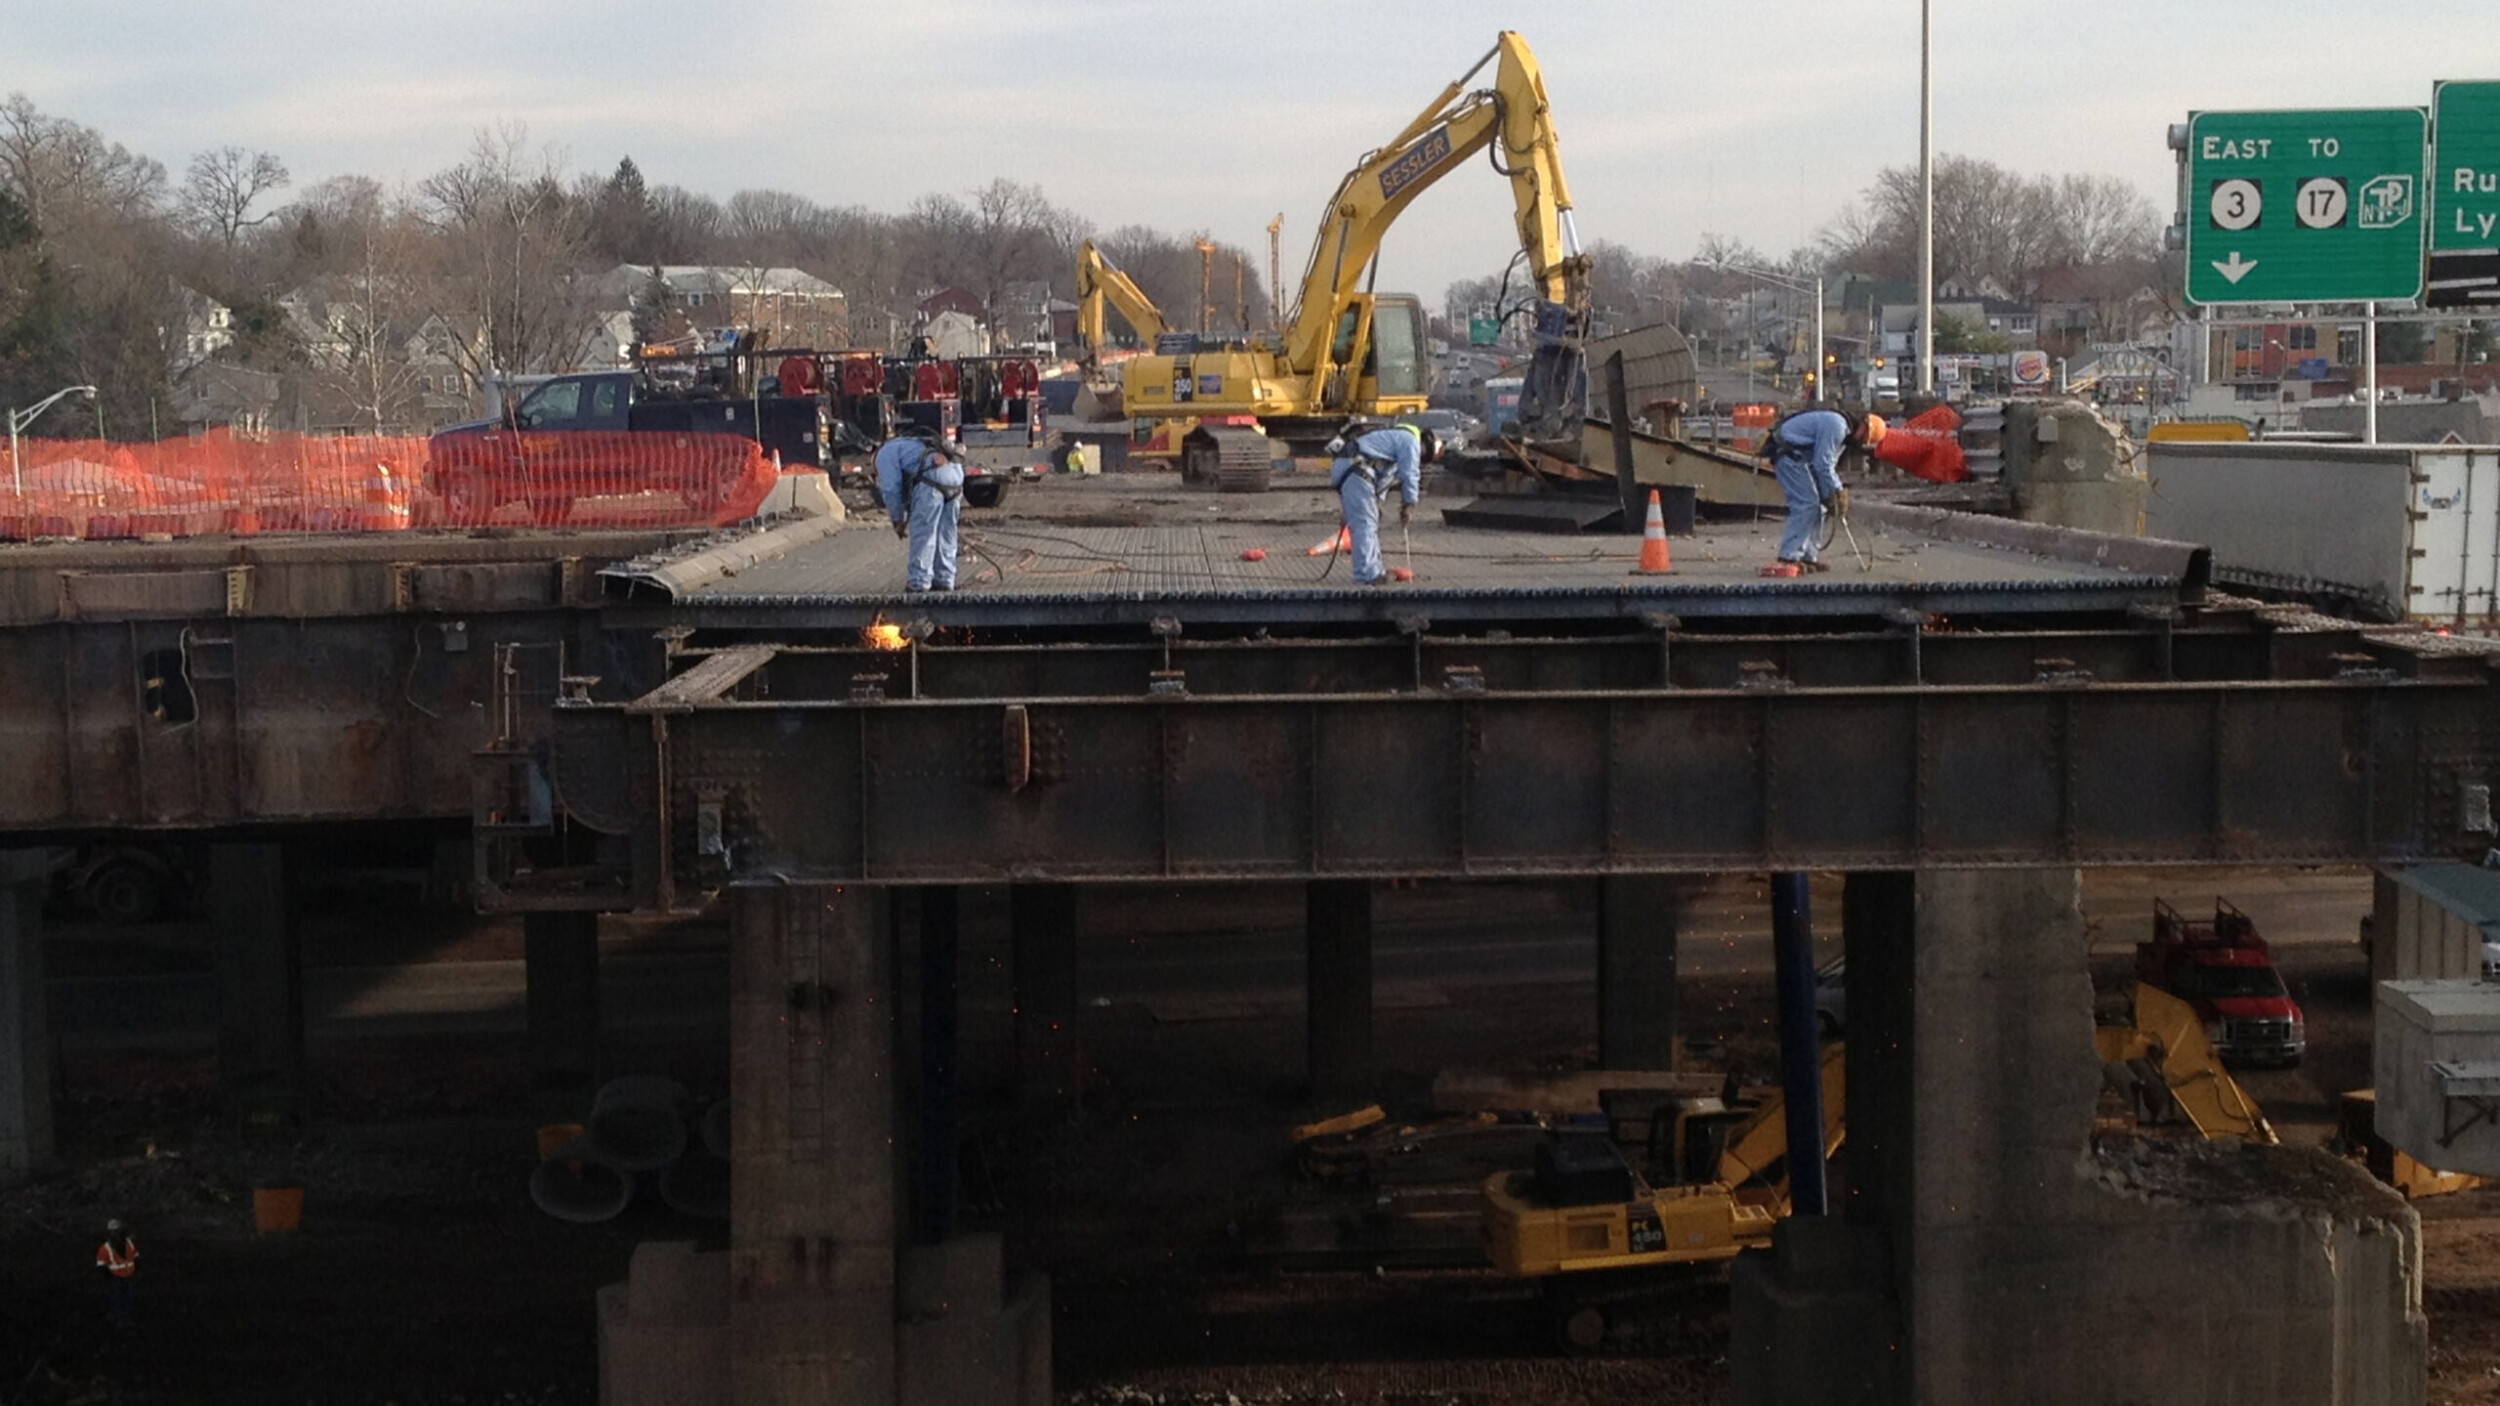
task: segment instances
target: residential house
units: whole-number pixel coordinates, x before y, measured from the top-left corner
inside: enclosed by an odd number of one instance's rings
[[[726,265],[655,265],[630,263],[618,265],[600,280],[602,322],[585,344],[584,365],[619,364],[602,358],[610,345],[626,348],[621,359],[629,361],[635,311],[676,316],[692,329],[735,329],[759,331],[768,347],[835,349],[851,346],[847,298],[840,288],[795,267],[753,267]],[[626,332],[621,338],[611,334],[620,326]]]
[[[231,308],[188,287],[178,289],[182,320],[179,331],[172,340],[180,348],[171,356],[177,378],[187,368],[207,362],[234,343],[233,314]]]

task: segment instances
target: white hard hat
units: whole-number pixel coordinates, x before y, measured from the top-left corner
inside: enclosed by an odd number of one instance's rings
[[[118,1232],[123,1229],[122,1222],[117,1219],[108,1219],[106,1230],[109,1232]]]

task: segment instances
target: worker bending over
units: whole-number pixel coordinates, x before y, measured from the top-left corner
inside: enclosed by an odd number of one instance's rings
[[[956,585],[960,504],[964,481],[962,447],[958,441],[905,434],[889,440],[877,450],[874,460],[880,494],[898,536],[907,539],[906,591],[952,591]]]
[[[1825,511],[1845,510],[1847,497],[1836,472],[1844,448],[1872,448],[1886,433],[1885,421],[1872,413],[1852,418],[1830,409],[1817,408],[1791,414],[1772,428],[1765,447],[1788,510],[1775,564],[1765,568],[1766,574],[1789,575],[1825,569],[1816,557]]]
[[[1380,546],[1380,508],[1392,489],[1400,494],[1400,524],[1407,523],[1420,494],[1420,465],[1440,458],[1441,446],[1435,433],[1404,424],[1356,430],[1332,441],[1331,484],[1339,493],[1352,551],[1352,569],[1355,585],[1374,585],[1388,578]]]

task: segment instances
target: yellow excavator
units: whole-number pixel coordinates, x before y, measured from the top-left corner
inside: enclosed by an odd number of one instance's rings
[[[1643,1171],[1636,1171],[1606,1135],[1565,1136],[1540,1145],[1534,1170],[1496,1173],[1484,1184],[1481,1228],[1488,1256],[1499,1274],[1544,1281],[1563,1338],[1572,1347],[1591,1351],[1641,1316],[1635,1307],[1679,1286],[1675,1270],[1717,1265],[1754,1246],[1768,1246],[1774,1226],[1790,1210],[1784,1099],[1775,1090],[1751,1108],[1731,1107],[1718,1097],[1674,1100],[1656,1110]],[[1845,1063],[1842,1044],[1827,1044],[1820,1061],[1824,1157],[1836,1153],[1844,1137]]]
[[[1125,415],[1158,425],[1163,452],[1178,452],[1185,476],[1232,492],[1264,489],[1274,458],[1314,452],[1351,416],[1390,418],[1424,409],[1430,387],[1429,327],[1424,305],[1415,295],[1372,292],[1382,238],[1416,196],[1479,151],[1489,151],[1492,168],[1511,182],[1520,249],[1535,296],[1533,357],[1523,379],[1518,432],[1527,441],[1577,444],[1585,390],[1582,342],[1587,330],[1590,258],[1581,250],[1540,68],[1520,35],[1503,30],[1492,48],[1386,144],[1367,154],[1346,174],[1324,210],[1308,265],[1283,329],[1273,334],[1220,337],[1176,332],[1136,286],[1088,244],[1080,255],[1077,279],[1082,357],[1091,371],[1104,348],[1105,304],[1117,309],[1150,348],[1124,367],[1122,398]],[[1488,64],[1496,66],[1491,88],[1467,86]]]
[[[1790,1210],[1784,1100],[1775,1090],[1751,1108],[1733,1108],[1717,1097],[1674,1100],[1656,1110],[1643,1169],[1636,1171],[1606,1135],[1560,1137],[1540,1147],[1534,1170],[1495,1173],[1482,1189],[1482,1231],[1488,1256],[1498,1273],[1543,1283],[1565,1343],[1591,1351],[1640,1322],[1643,1307],[1680,1285],[1708,1282],[1690,1271],[1715,1267],[1750,1248],[1769,1245],[1774,1225]],[[2275,1145],[2278,1137],[2250,1095],[2227,1073],[2190,1005],[2141,983],[2132,992],[2132,1024],[2096,1026],[2095,1043],[2109,1088],[2128,1105],[2115,1128]],[[1835,1154],[1844,1141],[1845,1064],[1842,1044],[1834,1041],[1820,1055],[1825,1158]]]

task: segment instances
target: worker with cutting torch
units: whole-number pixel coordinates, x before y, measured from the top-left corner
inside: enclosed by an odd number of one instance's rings
[[[1762,455],[1769,461],[1788,508],[1776,561],[1763,569],[1763,574],[1786,577],[1825,569],[1817,558],[1824,514],[1845,511],[1848,497],[1836,471],[1844,449],[1871,449],[1883,439],[1887,428],[1880,416],[1870,413],[1853,416],[1818,406],[1785,417],[1767,434]]]
[[[1380,544],[1381,507],[1392,491],[1400,495],[1400,524],[1407,523],[1420,496],[1420,467],[1439,458],[1442,448],[1435,432],[1409,425],[1366,426],[1353,423],[1330,442],[1332,487],[1338,491],[1351,549],[1354,584],[1369,586],[1389,579]]]
[[[898,537],[906,538],[906,591],[952,591],[956,585],[959,520],[964,481],[962,445],[950,437],[905,433],[888,440],[874,457],[880,495]]]

